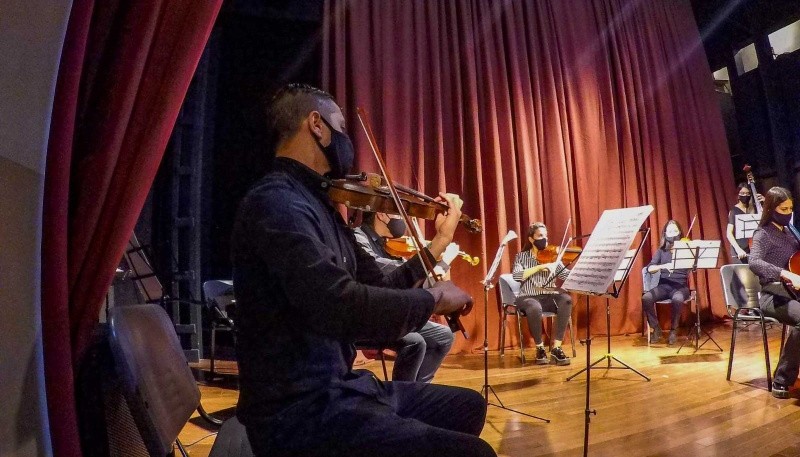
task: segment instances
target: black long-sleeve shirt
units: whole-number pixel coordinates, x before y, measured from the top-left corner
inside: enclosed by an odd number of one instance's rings
[[[294,160],[278,158],[272,171],[251,190],[239,207],[232,240],[235,292],[237,303],[237,354],[240,371],[240,395],[237,413],[245,425],[257,426],[286,424],[301,420],[308,404],[328,401],[345,391],[379,398],[382,390],[371,374],[351,371],[355,353],[352,342],[361,339],[394,341],[425,324],[434,308],[433,295],[421,289],[407,289],[425,276],[419,260],[409,261],[388,274],[383,274],[373,259],[356,245],[353,234],[327,197],[328,180]]]
[[[770,223],[765,226],[759,228],[754,232],[752,248],[748,260],[750,269],[759,277],[762,286],[772,282],[780,281],[780,275],[782,270],[787,268],[790,259],[794,253],[800,250],[800,244],[788,230],[782,230]]]

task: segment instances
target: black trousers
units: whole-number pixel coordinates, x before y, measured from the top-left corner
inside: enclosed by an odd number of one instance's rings
[[[570,295],[562,293],[557,293],[553,294],[543,294],[531,296],[521,296],[516,299],[516,306],[525,314],[529,329],[537,345],[542,344],[543,340],[542,333],[542,312],[549,312],[556,313],[556,324],[553,339],[563,341],[566,329],[570,321],[572,310],[572,301]]]
[[[274,430],[262,430],[251,425],[246,428],[256,456],[384,456],[388,457],[415,456],[496,457],[494,450],[478,436],[483,428],[486,412],[485,400],[477,391],[463,388],[414,382],[381,382],[381,399],[350,391],[335,391],[334,398],[324,399],[321,403],[307,408],[304,419],[282,424]]]
[[[796,381],[800,367],[800,331],[798,327],[800,323],[800,303],[796,300],[762,291],[759,302],[760,308],[765,316],[775,318],[780,322],[788,325],[788,335],[774,375],[774,382],[787,386],[792,386]]]
[[[680,286],[669,283],[660,282],[655,288],[649,291],[642,296],[642,302],[643,308],[651,328],[660,328],[659,322],[655,310],[655,303],[664,300],[670,300],[671,304],[671,329],[676,330],[678,326],[681,314],[681,309],[684,303],[690,296],[690,292],[687,286]]]

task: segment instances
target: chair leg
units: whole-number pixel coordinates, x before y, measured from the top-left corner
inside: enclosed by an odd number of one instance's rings
[[[182,457],[188,457],[188,455],[185,448],[178,438],[177,440],[177,437],[175,443],[179,450]]]
[[[499,343],[500,351],[500,358],[504,357],[505,334],[506,321],[508,314],[503,307],[503,314],[502,318],[500,322],[500,345]]]
[[[577,354],[576,352],[575,339],[574,329],[572,320],[571,316],[568,325],[570,334],[573,358],[575,358]]]
[[[772,383],[771,366],[770,362],[767,335],[765,323],[763,319],[763,315],[759,315],[762,333],[763,345],[764,349],[766,370],[767,375],[768,391],[772,392]]]
[[[523,336],[521,328],[521,318],[522,316],[518,313],[516,313],[518,329],[519,342],[520,346],[520,351],[521,363],[524,365],[526,362],[525,358],[524,349]]]
[[[739,312],[738,308],[734,315],[732,325],[732,329],[731,344],[729,354],[729,362],[728,364],[726,380],[730,381],[732,370],[732,366],[735,348],[735,344],[737,332],[738,316]]]
[[[383,354],[383,349],[382,347],[378,349],[378,355],[381,361],[384,377],[384,381],[389,381],[388,373],[387,371],[384,353]]]
[[[215,377],[215,349],[216,343],[215,345],[216,333],[216,325],[212,324],[211,332],[210,353],[210,377],[212,381]]]

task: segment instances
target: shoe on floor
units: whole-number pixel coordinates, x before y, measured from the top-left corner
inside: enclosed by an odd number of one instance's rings
[[[570,359],[566,356],[561,347],[556,347],[551,349],[550,353],[550,357],[553,362],[560,366],[568,365],[571,363]]]
[[[651,333],[649,339],[649,343],[651,344],[655,344],[659,343],[662,337],[662,331],[659,327],[655,327]]]
[[[677,334],[676,330],[670,330],[667,343],[670,346],[675,345],[677,341]]]
[[[780,399],[785,399],[789,398],[789,392],[788,387],[773,381],[772,385],[772,389],[771,394],[772,392],[773,397]]]
[[[536,349],[535,364],[539,365],[543,365],[548,363],[549,360],[545,349],[544,346],[537,346]]]

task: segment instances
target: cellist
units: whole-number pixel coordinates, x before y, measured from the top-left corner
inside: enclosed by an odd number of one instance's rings
[[[749,260],[750,269],[759,277],[762,288],[759,298],[759,306],[765,317],[771,317],[789,326],[789,333],[775,372],[771,390],[774,397],[783,399],[789,397],[789,389],[797,379],[800,366],[800,331],[797,326],[800,325],[800,303],[793,291],[800,289],[800,275],[789,271],[789,262],[793,255],[800,250],[800,242],[797,238],[795,229],[790,225],[793,211],[793,197],[787,189],[780,187],[772,187],[766,194],[759,227],[755,232]]]

